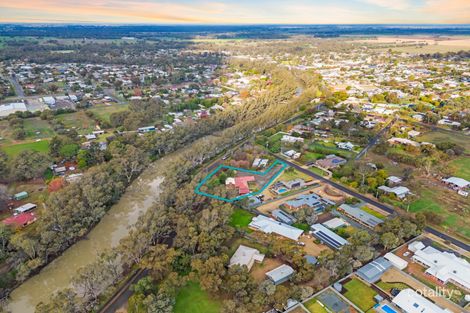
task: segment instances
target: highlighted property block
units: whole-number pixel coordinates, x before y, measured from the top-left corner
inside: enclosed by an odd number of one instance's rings
[[[263,171],[257,171],[240,168],[222,164],[220,165],[206,176],[195,188],[195,193],[201,195],[230,203],[261,194],[279,175],[282,171],[288,167],[288,165],[282,161],[276,159],[270,166]],[[210,193],[200,189],[213,179],[217,174],[226,171],[236,172],[238,176],[234,177],[230,177],[225,180],[225,184],[229,185],[233,185],[233,187],[238,189],[239,195],[231,198],[224,197]],[[256,190],[251,191],[249,187],[250,183],[262,184],[262,186]],[[240,176],[240,173],[250,174],[245,176]]]

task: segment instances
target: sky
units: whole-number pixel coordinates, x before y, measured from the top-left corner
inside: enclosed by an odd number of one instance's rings
[[[427,24],[442,23],[447,24],[470,23],[470,0],[192,0],[168,0],[164,1],[156,0],[0,0],[0,22],[5,23],[23,22],[34,23],[68,23],[169,24],[395,24]]]

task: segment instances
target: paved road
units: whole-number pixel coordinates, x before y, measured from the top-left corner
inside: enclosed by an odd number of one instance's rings
[[[358,160],[363,157],[368,150],[372,147],[377,144],[384,133],[389,130],[396,120],[396,118],[394,118],[381,130],[371,139],[366,147],[356,156],[355,160]]]
[[[14,89],[17,96],[17,97],[22,98],[26,97],[25,96],[24,91],[22,87],[14,76],[9,76],[8,79],[12,85]]]
[[[127,303],[129,298],[131,297],[133,293],[130,289],[131,285],[136,283],[148,274],[147,270],[140,269],[132,276],[128,280],[120,289],[119,292],[114,295],[105,305],[98,313],[115,313],[119,309],[123,307]]]
[[[377,207],[391,214],[397,214],[394,208],[363,195],[340,184],[330,180],[326,178],[287,160],[278,156],[273,154],[276,158],[285,162],[292,167],[301,172],[312,177],[332,186],[339,190],[344,192],[365,202]],[[467,251],[470,251],[470,245],[469,245],[435,229],[427,226],[424,230],[443,239]]]

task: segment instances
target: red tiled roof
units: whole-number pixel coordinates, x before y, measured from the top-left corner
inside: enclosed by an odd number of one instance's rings
[[[242,177],[235,177],[235,185],[239,190],[239,194],[244,195],[242,194],[246,194],[250,192],[248,184],[248,182],[252,181],[256,181],[255,180],[254,176],[244,176]]]
[[[20,227],[25,226],[35,221],[36,217],[34,213],[30,212],[27,212],[12,216],[3,220],[3,223],[7,225],[14,225]]]

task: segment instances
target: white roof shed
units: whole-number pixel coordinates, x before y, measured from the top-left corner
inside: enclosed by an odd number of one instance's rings
[[[390,253],[385,254],[384,258],[390,262],[393,266],[401,270],[405,269],[408,265],[408,262],[394,254],[389,252]]]

